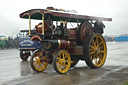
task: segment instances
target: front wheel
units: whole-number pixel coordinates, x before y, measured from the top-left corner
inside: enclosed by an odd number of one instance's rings
[[[93,35],[89,35],[87,38],[86,40],[85,38],[84,47],[84,57],[87,65],[92,68],[97,68],[102,67],[105,62],[107,54],[107,49],[105,40],[102,35],[98,34],[91,34]]]
[[[59,50],[55,55],[53,59],[53,64],[54,68],[57,73],[63,74],[67,73],[70,68],[71,64],[71,58],[69,53],[65,50]]]
[[[30,65],[33,70],[37,72],[41,72],[45,70],[48,64],[46,61],[47,58],[48,57],[43,55],[43,51],[41,50],[36,50],[33,54],[31,58],[30,59]]]

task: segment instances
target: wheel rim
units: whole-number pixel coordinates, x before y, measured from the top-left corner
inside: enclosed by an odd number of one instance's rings
[[[71,63],[71,58],[68,52],[64,50],[63,50],[59,52],[56,57],[56,67],[58,72],[61,73],[65,73],[69,70]]]
[[[106,59],[107,51],[106,43],[103,37],[99,35],[97,35],[93,37],[90,44],[90,60],[92,61],[93,65],[95,65],[97,67],[101,67],[104,63]]]
[[[34,53],[33,58],[33,67],[34,67],[36,71],[42,71],[46,69],[44,68],[46,68],[48,63],[46,62],[41,61],[44,60],[48,57],[44,56],[42,56],[42,52],[41,51],[37,51],[39,52]]]

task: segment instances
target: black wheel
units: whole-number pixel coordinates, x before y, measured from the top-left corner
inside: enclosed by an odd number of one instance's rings
[[[85,61],[88,66],[92,68],[97,68],[102,67],[105,62],[107,54],[107,50],[106,43],[102,35],[98,34],[92,34],[91,36],[90,34],[87,38],[86,40],[85,38],[84,47],[84,55]]]
[[[63,74],[67,73],[70,68],[71,64],[71,58],[69,53],[65,50],[59,50],[55,55],[53,59],[53,64],[54,68],[57,73]]]
[[[45,70],[48,64],[46,61],[47,56],[45,56],[43,55],[43,51],[41,50],[38,50],[34,51],[34,52],[31,58],[30,59],[30,65],[33,70],[37,72],[41,72]]]
[[[20,50],[20,57],[23,61],[27,61],[27,60],[29,56],[26,56],[26,52],[25,52],[22,50]]]
[[[78,60],[77,56],[73,56],[72,54],[71,59],[71,64],[70,68],[75,67],[73,66],[77,65],[78,61],[79,63],[79,58]]]

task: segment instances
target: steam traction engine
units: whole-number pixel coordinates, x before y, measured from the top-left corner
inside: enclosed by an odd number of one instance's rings
[[[60,9],[55,9],[50,7],[46,9],[34,9],[26,11],[20,14],[20,17],[23,18],[29,19],[29,37],[30,35],[32,41],[39,41],[42,43],[43,49],[35,51],[30,59],[30,63],[31,67],[34,71],[41,72],[45,70],[48,64],[53,64],[55,71],[61,74],[67,73],[70,68],[75,66],[79,61],[80,60],[84,60],[89,67],[93,68],[97,68],[102,67],[106,59],[107,51],[106,43],[102,35],[98,33],[94,32],[92,23],[91,22],[91,21],[100,20],[105,21],[109,21],[113,20],[110,18],[106,18],[90,16],[74,14],[72,13],[68,13],[61,9],[61,11],[57,11]],[[35,26],[35,28],[37,32],[33,34],[32,32],[31,34],[31,19],[43,20],[42,21],[42,22]],[[68,28],[67,25],[72,23],[76,23],[76,27]]]

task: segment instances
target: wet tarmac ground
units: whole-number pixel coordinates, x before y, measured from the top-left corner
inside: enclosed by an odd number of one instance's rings
[[[107,42],[107,46],[108,50],[107,57],[106,61],[103,67],[98,69],[92,69],[88,67],[84,61],[80,61],[74,68],[71,68],[67,74],[61,75],[55,72],[55,71],[52,65],[48,65],[48,66],[44,72],[38,73],[34,72],[31,68],[29,64],[29,60],[30,62],[29,58],[28,61],[22,61],[19,56],[19,50],[17,49],[0,49],[0,85],[121,85],[125,82],[128,81],[128,42]]]

